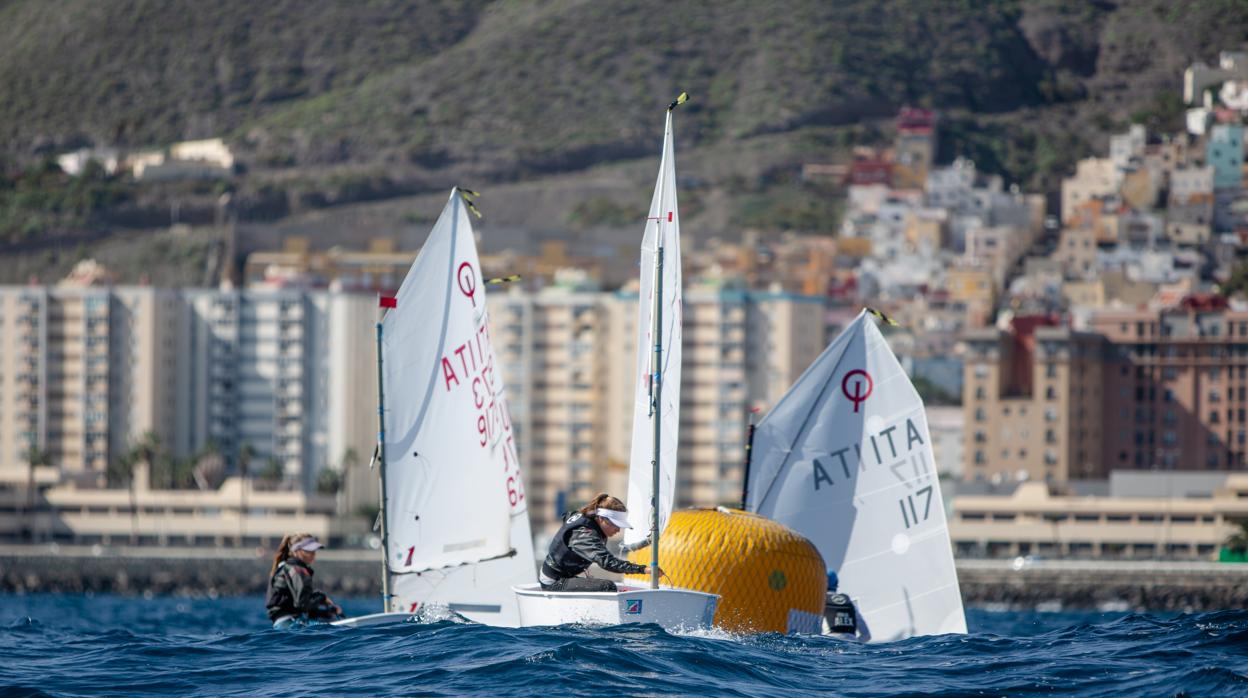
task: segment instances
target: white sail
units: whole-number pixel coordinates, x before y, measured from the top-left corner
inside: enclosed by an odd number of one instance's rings
[[[921,399],[874,322],[863,312],[836,338],[757,427],[752,449],[747,508],[795,529],[815,543],[829,569],[839,575],[839,591],[852,597],[872,641],[890,641],[918,635],[966,632],[966,625],[927,421]]]
[[[682,325],[681,259],[671,110],[667,114],[662,158],[641,247],[638,325],[637,385],[633,424],[627,503],[634,528],[625,531],[625,545],[635,543],[649,536],[652,508],[653,464],[654,452],[651,395],[654,343],[652,335],[655,281],[655,256],[660,245],[663,251],[661,314],[662,364],[658,369],[661,382],[661,404],[657,413],[661,423],[659,455],[660,473],[659,511],[661,532],[670,517],[675,487],[680,404]]]
[[[383,325],[387,495],[386,512],[391,609],[408,611],[425,604],[444,605],[472,619],[495,625],[519,625],[512,585],[536,581],[527,507],[502,378],[490,341],[485,285],[465,204],[455,190],[396,295],[397,306],[386,315]]]

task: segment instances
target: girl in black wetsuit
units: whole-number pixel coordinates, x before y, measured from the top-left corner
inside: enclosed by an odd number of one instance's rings
[[[311,564],[315,561],[316,551],[324,546],[311,534],[292,534],[284,537],[274,558],[266,602],[268,616],[274,627],[281,629],[300,622],[337,620],[342,617],[342,609],[327,596],[313,587]]]
[[[549,551],[542,565],[539,580],[544,591],[560,591],[616,592],[616,584],[610,580],[580,577],[592,563],[607,571],[626,574],[650,574],[650,566],[636,564],[611,555],[606,546],[606,540],[626,528],[631,528],[624,503],[605,493],[601,493],[579,510],[565,517],[564,523],[552,540]]]

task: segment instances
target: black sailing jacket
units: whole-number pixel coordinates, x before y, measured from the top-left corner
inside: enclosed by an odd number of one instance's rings
[[[606,537],[593,517],[584,516],[577,511],[566,517],[564,524],[552,540],[549,551],[541,570],[548,576],[556,580],[574,577],[584,572],[593,563],[607,571],[626,574],[639,574],[645,572],[646,567],[614,556],[606,547]]]
[[[290,557],[279,565],[270,581],[266,603],[267,610],[270,622],[287,615],[308,620],[332,620],[338,617],[336,612],[324,593],[314,590],[312,580],[313,570],[296,557]]]

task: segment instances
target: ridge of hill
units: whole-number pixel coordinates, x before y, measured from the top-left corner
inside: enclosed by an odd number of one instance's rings
[[[0,4],[0,172],[19,172],[51,154],[86,144],[140,147],[224,135],[248,171],[232,187],[243,211],[274,219],[311,208],[439,190],[460,181],[483,185],[594,171],[658,152],[663,105],[683,89],[693,95],[678,124],[682,153],[778,148],[789,155],[766,170],[722,156],[700,174],[707,198],[749,199],[755,209],[773,210],[795,199],[793,179],[775,174],[803,162],[844,158],[852,144],[887,142],[891,116],[905,103],[941,111],[942,159],[968,154],[981,168],[1034,189],[1052,189],[1078,158],[1105,151],[1105,134],[1135,120],[1163,129],[1181,129],[1180,77],[1186,64],[1241,45],[1248,34],[1248,4],[1237,0],[998,0],[793,1],[784,3],[621,0],[605,4],[588,0],[378,0],[356,3],[224,0],[207,4],[181,0],[13,0]],[[73,216],[26,215],[6,194],[22,188],[0,182],[0,212],[8,211],[25,243],[42,232],[114,225],[120,209],[142,207],[143,194],[85,187],[70,198]],[[611,220],[609,197],[584,215],[562,210],[553,216],[568,229]],[[833,212],[817,208],[782,226],[800,228]],[[194,190],[208,202],[219,192]]]
[[[980,119],[1054,109],[1096,126],[1110,126],[1155,107],[1158,91],[1177,91],[1184,65],[1243,42],[1248,5],[1230,0],[1172,3],[1165,0],[1031,0],[929,2],[918,0],[763,3],[729,0],[710,6],[694,2],[553,0],[332,3],[158,0],[17,0],[0,7],[0,151],[16,159],[88,142],[135,147],[226,134],[261,167],[372,164],[436,171],[450,168],[492,179],[511,179],[640,155],[657,143],[656,113],[682,88],[695,94],[681,128],[684,142],[696,144],[885,117],[907,102]]]

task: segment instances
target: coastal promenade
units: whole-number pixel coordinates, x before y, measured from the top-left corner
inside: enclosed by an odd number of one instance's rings
[[[1248,607],[1248,564],[1204,562],[1038,560],[963,560],[956,561],[965,604],[997,607],[1180,611],[1199,611]],[[60,546],[46,545],[0,545],[0,593],[60,592],[79,593],[174,594],[209,597],[264,593],[272,551],[199,547],[183,548]],[[380,553],[370,550],[326,550],[320,553],[315,567],[317,582],[331,594],[368,596],[380,594]]]

